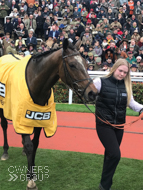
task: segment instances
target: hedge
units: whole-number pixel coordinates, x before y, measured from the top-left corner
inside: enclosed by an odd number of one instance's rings
[[[62,103],[68,103],[69,93],[69,89],[60,79],[54,86],[53,88],[54,92],[54,94],[55,102]],[[138,83],[134,82],[132,83],[133,91],[133,95],[135,100],[140,103],[143,104],[143,83]],[[82,103],[82,102],[74,92],[73,97],[73,103],[78,103],[78,104]]]

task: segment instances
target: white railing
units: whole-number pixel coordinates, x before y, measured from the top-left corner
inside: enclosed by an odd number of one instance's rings
[[[139,82],[143,82],[143,72],[132,72],[130,73],[131,77],[131,81]],[[104,76],[108,74],[110,72],[102,71],[88,71],[89,76],[93,79],[95,78]],[[69,99],[68,103],[71,104],[72,104],[73,91],[70,89],[69,90]]]

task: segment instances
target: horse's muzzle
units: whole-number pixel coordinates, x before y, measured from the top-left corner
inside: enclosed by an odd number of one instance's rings
[[[88,100],[93,102],[94,100],[95,102],[96,96],[97,94],[95,92],[91,91],[88,93]]]

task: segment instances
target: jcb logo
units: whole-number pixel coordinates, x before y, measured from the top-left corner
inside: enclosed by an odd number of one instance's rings
[[[4,84],[0,82],[0,96],[4,97],[5,99],[5,84]]]
[[[51,112],[43,112],[45,113],[40,112],[36,112],[28,110],[27,111],[25,117],[29,119],[38,120],[49,120],[51,116]]]

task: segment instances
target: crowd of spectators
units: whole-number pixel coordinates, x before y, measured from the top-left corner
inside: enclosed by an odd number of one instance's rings
[[[62,47],[62,45],[64,38],[68,38],[74,45],[81,36],[82,42],[79,51],[82,57],[86,59],[88,70],[96,70],[109,71],[118,58],[124,58],[131,64],[131,71],[136,72],[136,71],[143,72],[143,0],[36,0],[32,3],[29,3],[25,0],[0,0],[0,56],[5,55],[10,53],[17,54],[24,56],[31,54],[35,54],[39,52],[49,51],[51,49],[56,49]],[[37,38],[43,39],[38,48],[37,47]]]

